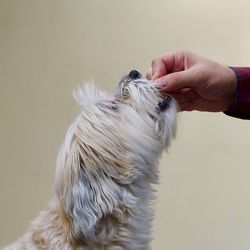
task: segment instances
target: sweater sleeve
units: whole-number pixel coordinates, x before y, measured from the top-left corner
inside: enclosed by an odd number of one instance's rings
[[[225,112],[223,112],[227,115],[238,118],[242,119],[246,119],[250,120],[250,67],[231,67],[231,69],[235,72],[237,80],[237,91],[236,95],[235,104],[230,109]]]

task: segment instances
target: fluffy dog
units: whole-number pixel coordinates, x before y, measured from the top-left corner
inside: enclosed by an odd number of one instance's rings
[[[169,97],[164,100],[159,92],[150,81],[146,79],[138,72],[134,70],[121,79],[115,95],[111,96],[99,91],[91,84],[87,84],[73,93],[81,108],[81,112],[68,130],[66,137],[58,156],[55,180],[54,195],[48,205],[31,224],[27,232],[15,243],[4,250],[28,249],[35,250],[41,249],[66,250],[70,249],[89,250],[150,250],[151,232],[151,224],[153,216],[153,206],[155,198],[153,184],[157,183],[158,177],[158,160],[163,150],[167,148],[175,134],[177,108],[174,100]]]

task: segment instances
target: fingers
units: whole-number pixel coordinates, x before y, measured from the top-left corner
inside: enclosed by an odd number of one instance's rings
[[[155,83],[156,87],[165,92],[174,92],[179,90],[183,88],[189,87],[194,88],[194,89],[198,87],[201,80],[195,69],[191,69],[193,68],[187,70],[173,73],[164,76],[156,80]]]
[[[166,66],[162,58],[157,58],[152,61],[152,80],[154,80],[158,78],[167,74],[166,67]]]
[[[162,76],[166,75],[167,71],[166,73],[166,68],[164,63],[162,59],[161,58],[157,58],[153,60],[151,64],[152,66],[148,73],[146,75],[147,79],[154,80]]]
[[[147,78],[153,80],[154,80],[167,74],[183,70],[185,69],[187,58],[193,55],[189,52],[183,51],[178,51],[174,53],[167,53],[160,57],[153,59],[151,64],[152,68],[147,74]]]

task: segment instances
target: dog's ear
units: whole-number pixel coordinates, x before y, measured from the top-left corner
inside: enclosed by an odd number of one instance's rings
[[[129,151],[125,141],[119,132],[119,126],[116,120],[116,116],[107,115],[105,106],[98,106],[101,102],[94,104],[93,91],[85,102],[82,98],[81,104],[90,106],[85,108],[68,130],[65,141],[61,149],[58,157],[55,184],[56,193],[58,200],[60,213],[66,227],[67,233],[73,242],[79,242],[86,241],[97,242],[110,237],[114,233],[112,227],[107,225],[115,220],[113,211],[118,205],[122,198],[122,193],[121,184],[129,180],[132,167]],[[88,105],[92,99],[92,105]],[[106,223],[102,223],[104,219]],[[82,93],[82,96],[87,94]]]
[[[97,88],[96,87],[93,82],[88,82],[85,84],[80,86],[74,90],[73,95],[78,104],[82,107],[87,108],[105,100],[106,100],[109,98],[105,93],[101,91]]]
[[[93,152],[91,148],[78,141],[78,138],[74,138],[69,148],[64,156],[63,162],[61,166],[57,166],[62,169],[57,171],[57,178],[58,180],[56,188],[59,199],[60,207],[64,218],[68,219],[70,231],[69,234],[73,241],[76,242],[87,241],[94,242],[98,241],[98,231],[100,228],[100,223],[104,217],[108,217],[117,206],[121,196],[120,192],[121,192],[119,185],[103,170],[103,166],[99,165],[98,164],[95,159],[97,152]],[[109,234],[106,229],[102,228],[103,233]]]
[[[81,107],[81,108],[87,112],[91,111],[98,112],[99,114],[100,111],[108,115],[117,116],[118,112],[119,114],[120,107],[122,104],[120,101],[106,94],[105,92],[101,91],[97,88],[96,87],[93,82],[90,82],[78,87],[73,93],[74,97],[77,102]]]

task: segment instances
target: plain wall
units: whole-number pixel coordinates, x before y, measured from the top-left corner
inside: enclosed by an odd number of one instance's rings
[[[151,1],[139,0],[133,1],[105,0],[0,0],[0,193],[0,246],[11,243],[24,233],[29,223],[47,203],[51,196],[57,153],[69,125],[79,110],[72,97],[72,90],[85,80],[93,79],[101,89],[113,92],[120,77],[131,69],[137,69],[144,73],[149,69],[152,58],[165,52],[180,49],[187,49],[228,65],[250,66],[250,0],[233,0],[157,0]],[[158,195],[154,233],[153,250],[250,250],[250,122],[228,117],[222,113],[182,112],[180,116],[177,137],[168,153],[163,156],[160,168],[161,182],[158,186]]]

